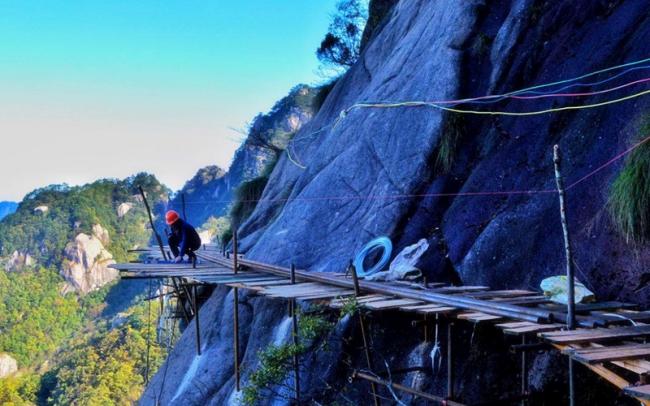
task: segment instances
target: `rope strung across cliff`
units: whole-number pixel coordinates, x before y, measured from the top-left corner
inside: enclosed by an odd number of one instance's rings
[[[309,197],[258,199],[243,200],[244,203],[285,203],[291,201],[342,201],[365,200],[393,200],[413,198],[440,197],[463,197],[496,196],[531,195],[540,194],[557,194],[557,189],[532,189],[528,190],[512,190],[490,191],[459,192],[439,193],[401,194],[354,196],[347,195],[335,196]],[[650,141],[650,134],[646,137],[613,157],[585,175],[568,185],[565,189],[567,191],[584,182],[618,161],[638,148]],[[208,200],[214,203],[230,203],[230,200]],[[186,204],[199,204],[204,205],[206,201],[197,201],[193,202],[186,202]]]
[[[290,142],[287,148],[287,156],[289,161],[301,169],[306,169],[306,165],[302,164],[295,149],[295,143],[308,139],[330,127],[335,128],[352,110],[365,108],[429,107],[460,114],[486,115],[497,116],[530,116],[572,110],[576,110],[600,107],[625,101],[648,94],[650,90],[643,91],[616,99],[593,104],[559,107],[526,112],[469,110],[443,106],[449,104],[455,105],[464,104],[487,104],[496,103],[509,98],[520,100],[530,100],[557,97],[580,97],[593,96],[613,92],[631,86],[648,82],[650,78],[636,80],[611,88],[589,92],[560,93],[570,88],[577,87],[588,87],[602,85],[634,71],[650,69],[650,65],[636,66],[649,62],[650,58],[644,59],[610,67],[585,74],[577,77],[534,86],[502,94],[452,100],[418,101],[393,102],[387,101],[357,103],[342,111],[334,123],[304,136],[299,136]],[[596,82],[580,83],[572,83],[590,77],[622,68],[629,68],[617,74]],[[566,83],[570,84],[561,88],[544,91],[536,90],[560,85]]]

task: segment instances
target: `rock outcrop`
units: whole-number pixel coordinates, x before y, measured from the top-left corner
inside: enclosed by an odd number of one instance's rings
[[[593,109],[525,117],[455,115],[428,106],[351,110],[341,119],[341,112],[358,102],[452,100],[489,94],[502,94],[525,87],[570,78],[613,65],[646,58],[650,55],[650,17],[645,0],[595,1],[590,2],[515,0],[488,2],[477,0],[400,0],[374,34],[357,62],[338,82],[315,117],[296,134],[292,146],[300,157],[304,170],[283,153],[262,196],[272,203],[260,204],[240,230],[242,252],[251,259],[316,271],[342,271],[357,251],[372,238],[386,234],[394,240],[397,252],[425,237],[433,248],[428,263],[447,265],[422,269],[433,280],[458,279],[467,284],[486,284],[496,288],[537,288],[543,278],[563,272],[564,260],[557,197],[554,193],[475,194],[473,192],[554,190],[552,146],[559,143],[564,155],[563,169],[568,183],[578,180],[634,142],[642,115],[650,113],[650,100],[646,97]],[[650,288],[634,291],[650,264],[650,246],[630,244],[615,228],[606,212],[609,187],[624,161],[619,161],[568,191],[568,212],[580,278],[601,300],[622,300],[650,304]],[[141,400],[144,405],[176,399],[170,404],[215,405],[227,404],[233,393],[231,298],[220,288],[200,313],[205,356],[183,391],[178,386],[192,364],[193,326],[186,330],[163,369],[168,379],[156,374]],[[503,338],[490,331],[460,327],[455,336],[456,348],[469,349],[458,356],[457,391],[466,404],[495,399],[495,386],[507,393],[519,393],[512,372],[519,367]],[[300,375],[304,399],[314,398],[322,403],[368,403],[368,388],[364,383],[347,384],[350,364],[365,369],[358,342],[348,343],[347,353],[333,337],[330,343],[335,355],[309,354]],[[429,365],[433,343],[423,343],[403,316],[373,318],[372,347],[376,366],[388,360],[394,369]],[[273,343],[286,315],[286,303],[248,297],[242,292],[240,314],[244,385],[257,364],[257,351]],[[565,404],[565,378],[554,354],[535,357],[529,377],[545,398],[537,404]],[[494,104],[464,104],[461,109],[524,112],[606,101],[630,92],[582,98],[504,100]],[[586,374],[579,374],[578,404],[632,404]],[[434,393],[444,393],[445,372],[431,370],[393,377],[400,383]],[[270,394],[261,404],[289,404],[285,397]],[[614,85],[641,78],[645,73],[636,71]],[[219,366],[206,359],[225,359]],[[345,400],[336,396],[345,387]]]
[[[133,204],[128,202],[123,202],[117,207],[116,211],[119,218],[123,217],[133,208]]]
[[[185,194],[187,202],[186,211],[189,222],[197,227],[203,225],[210,216],[217,218],[227,214],[236,188],[243,182],[260,176],[268,165],[276,160],[291,138],[298,131],[312,118],[316,111],[314,99],[318,89],[303,85],[294,87],[288,95],[276,103],[269,113],[257,115],[248,130],[247,138],[237,151],[227,172],[216,166],[210,166],[200,169],[195,176],[186,183],[180,192]],[[180,212],[182,206],[180,193],[170,202],[170,206]]]
[[[18,365],[16,360],[7,353],[0,353],[0,379],[5,378],[14,374],[18,371]]]
[[[5,264],[5,268],[6,272],[19,271],[29,267],[33,266],[36,262],[32,256],[28,253],[15,250],[12,254],[7,260]]]
[[[72,242],[68,243],[65,249],[65,257],[60,272],[67,283],[63,292],[75,291],[81,294],[85,294],[97,289],[115,280],[118,276],[118,271],[107,267],[115,262],[111,254],[104,248],[109,241],[108,231],[98,224],[93,226],[93,235],[82,233],[78,234]]]

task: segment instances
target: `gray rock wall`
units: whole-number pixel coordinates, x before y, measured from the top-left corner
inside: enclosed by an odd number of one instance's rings
[[[426,271],[434,280],[456,277],[469,284],[488,284],[495,288],[536,288],[543,277],[564,272],[557,196],[553,194],[438,197],[421,194],[487,191],[553,189],[554,183],[551,156],[553,144],[559,143],[565,155],[564,169],[569,185],[626,147],[638,133],[639,118],[650,111],[647,97],[601,108],[529,117],[458,117],[430,108],[356,109],[334,126],[340,112],[359,101],[395,101],[452,99],[504,92],[570,77],[650,55],[650,28],[647,1],[535,1],[401,0],[367,46],[360,60],[337,84],[316,116],[294,139],[296,154],[307,169],[301,169],[284,155],[276,167],[255,213],[240,229],[243,251],[253,259],[321,271],[340,271],[369,238],[388,234],[399,249],[424,237],[443,248],[432,251]],[[650,267],[650,249],[629,243],[614,230],[606,210],[609,187],[622,161],[568,191],[569,219],[574,238],[579,278],[603,300],[631,300],[647,305],[650,289],[633,290]],[[517,359],[507,354],[507,339],[489,327],[459,327],[455,344],[459,350],[457,392],[468,403],[517,392]],[[362,383],[347,384],[350,367],[363,367],[353,322],[327,340],[338,346],[331,357],[312,354],[304,378],[304,394],[322,402],[369,404],[368,387]],[[195,386],[208,388],[200,395],[189,389],[176,399],[184,404],[227,404],[233,389],[227,300],[221,308],[203,307],[215,317],[200,322],[213,338],[207,345],[214,350],[209,370]],[[427,364],[433,344],[425,344],[403,314],[384,313],[371,319],[373,352],[376,366],[386,361],[394,368]],[[286,307],[278,301],[253,298],[243,314],[247,331],[244,380],[255,367],[255,351],[274,341],[273,331],[282,323]],[[563,404],[566,392],[563,361],[551,355],[534,358],[529,378],[538,394],[534,404]],[[579,377],[578,404],[631,404],[585,371]],[[519,112],[607,100],[622,93],[579,99],[504,101],[489,108]],[[435,393],[443,393],[445,372],[428,370],[395,378],[402,382]],[[180,375],[189,369],[193,330],[190,325],[170,358],[169,369]],[[435,164],[442,136],[458,128],[460,133],[450,169],[444,172]],[[160,389],[160,371],[143,397],[143,404],[152,404],[149,395]],[[219,289],[210,301],[222,299],[227,293]],[[440,266],[447,251],[449,266]],[[322,372],[322,380],[308,378]]]

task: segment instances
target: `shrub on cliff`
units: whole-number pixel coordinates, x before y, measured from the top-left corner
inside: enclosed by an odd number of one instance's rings
[[[609,206],[610,212],[616,225],[628,240],[643,243],[650,240],[650,145],[645,143],[631,153],[624,166],[612,185]],[[650,116],[647,116],[641,126],[639,138],[646,138],[650,133]]]
[[[360,0],[340,0],[336,6],[336,10],[328,27],[328,31],[325,36],[316,52],[318,58],[326,69],[337,71],[344,70],[353,65],[358,59],[360,52],[360,46],[363,32],[368,16],[368,11],[365,2]]]

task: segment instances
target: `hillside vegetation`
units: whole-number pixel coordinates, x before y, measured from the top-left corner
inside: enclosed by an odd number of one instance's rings
[[[150,339],[150,371],[154,371],[161,362],[163,349],[155,343],[155,334],[152,330],[158,317],[156,305],[150,315],[148,306],[139,302],[144,291],[142,285],[126,287],[130,282],[111,283],[89,293],[68,291],[61,270],[66,260],[66,247],[79,233],[93,234],[93,225],[100,225],[108,234],[105,247],[118,262],[136,258],[127,252],[131,248],[148,244],[152,234],[138,188],[142,187],[157,212],[161,211],[169,191],[151,175],[140,174],[123,180],[101,180],[84,186],[72,187],[58,185],[39,189],[27,195],[16,211],[0,222],[0,247],[5,269],[0,276],[0,353],[6,353],[18,361],[19,373],[0,380],[0,404],[127,404],[137,399],[145,382],[147,339]],[[17,264],[12,261],[18,251],[20,258],[32,258]]]

